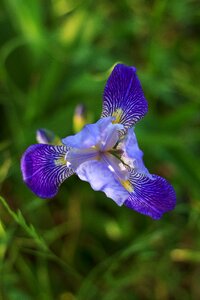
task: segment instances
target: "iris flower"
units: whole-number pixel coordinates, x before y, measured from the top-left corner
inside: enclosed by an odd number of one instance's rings
[[[139,148],[134,131],[134,126],[148,112],[148,105],[146,100],[139,80],[136,74],[136,68],[118,64],[114,68],[106,84],[103,96],[103,106],[101,118],[96,123],[85,125],[79,133],[62,139],[62,144],[58,145],[42,144],[36,144],[29,147],[25,152],[21,160],[21,168],[24,181],[31,190],[38,196],[42,198],[52,198],[57,194],[59,187],[63,181],[73,174],[77,174],[80,179],[88,182],[95,191],[102,191],[120,206],[124,205],[142,214],[147,215],[154,219],[160,219],[164,213],[171,210],[175,207],[176,197],[173,187],[163,178],[159,176],[150,174],[143,162],[143,153]]]

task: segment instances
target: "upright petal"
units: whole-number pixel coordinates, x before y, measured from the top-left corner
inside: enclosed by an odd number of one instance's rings
[[[87,162],[81,164],[77,169],[76,172],[80,179],[89,182],[92,188],[96,191],[103,191],[107,196],[108,197],[115,201],[117,204],[121,206],[128,197],[129,195],[128,191],[125,189],[115,177],[113,173],[108,169],[107,165],[100,161],[85,161]]]
[[[108,151],[113,148],[118,141],[120,136],[119,132],[124,129],[124,126],[120,124],[113,124],[112,121],[113,118],[111,118],[111,120],[109,124],[105,127],[102,126],[101,130],[100,128],[100,133],[101,137],[99,145],[101,151]],[[106,118],[102,118],[101,120],[108,119]]]
[[[175,192],[172,186],[163,178],[159,176],[155,175],[151,175],[151,179],[143,174],[139,174],[132,170],[131,174],[129,179],[132,185],[134,190],[129,197],[124,203],[126,206],[137,211],[138,212],[149,216],[154,219],[160,219],[162,216],[162,214],[175,208],[176,201],[176,197]]]
[[[114,122],[123,124],[126,129],[132,126],[143,117],[147,113],[148,109],[148,105],[146,100],[139,80],[136,74],[136,69],[133,67],[129,67],[122,64],[116,65],[107,81],[104,92],[103,106],[102,117],[113,116],[116,118]]]
[[[62,139],[62,141],[66,146],[81,149],[86,149],[96,145],[100,140],[100,129],[99,122],[98,122],[94,124],[88,124],[84,126],[82,130],[78,133],[74,135],[66,137],[67,138]],[[102,121],[108,121],[106,123],[110,122],[110,120],[105,120],[105,119]]]
[[[152,176],[149,172],[147,168],[145,166],[143,160],[143,153],[140,149],[138,145],[137,139],[133,128],[129,128],[126,135],[125,136],[118,145],[118,147],[117,148],[123,151],[123,155],[121,157],[122,161],[127,165],[134,169],[137,173],[141,173],[146,175],[146,176],[150,177]]]
[[[74,173],[72,169],[67,166],[67,162],[65,158],[67,150],[67,147],[63,146],[56,146],[41,144],[37,144],[29,147],[25,152],[21,160],[21,168],[23,176],[23,179],[29,188],[38,196],[42,198],[52,198],[56,194],[61,183],[67,178]]]
[[[72,136],[67,137],[62,140],[63,142],[66,146],[75,148],[80,149],[86,149],[90,148],[94,146],[98,146],[104,151],[114,146],[117,141],[119,137],[119,133],[118,132],[123,129],[123,125],[119,124],[112,124],[112,122],[114,118],[112,117],[107,117],[101,119],[95,123],[86,125],[80,132]]]

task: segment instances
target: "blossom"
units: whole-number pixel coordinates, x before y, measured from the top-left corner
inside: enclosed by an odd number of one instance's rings
[[[87,122],[87,112],[86,107],[82,104],[78,104],[75,109],[74,115],[73,118],[73,128],[75,132],[79,132],[84,126]]]
[[[62,144],[62,142],[58,136],[54,134],[55,133],[47,129],[41,128],[36,131],[36,139],[38,143],[45,144],[57,145]]]
[[[119,206],[124,205],[138,212],[149,216],[154,219],[160,219],[164,213],[171,210],[175,207],[176,197],[173,187],[163,178],[159,176],[150,174],[143,162],[143,153],[139,148],[133,126],[148,112],[148,106],[139,80],[136,74],[136,69],[122,64],[117,64],[113,70],[106,84],[103,97],[103,106],[101,118],[96,123],[85,125],[79,133],[62,139],[62,144],[57,145],[45,143],[32,145],[25,152],[21,160],[21,167],[23,179],[29,188],[38,196],[42,198],[52,198],[57,194],[59,187],[63,181],[73,174],[76,173],[81,180],[89,182],[92,188],[96,191],[103,191],[110,198],[116,202]]]

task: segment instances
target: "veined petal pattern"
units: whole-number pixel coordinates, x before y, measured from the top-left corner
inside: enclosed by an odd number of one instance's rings
[[[136,74],[136,69],[133,67],[129,67],[121,64],[117,64],[114,68],[107,82],[104,90],[103,103],[102,117],[113,116],[116,118],[116,123],[120,123],[124,125],[125,129],[128,129],[141,119],[147,113],[148,109],[148,105],[146,100],[139,80]]]
[[[58,189],[62,182],[75,172],[67,165],[65,158],[67,150],[67,147],[63,146],[57,146],[41,144],[37,144],[31,146],[27,149],[22,157],[21,162],[21,168],[23,176],[23,179],[29,188],[38,196],[42,198],[51,198],[57,194]]]

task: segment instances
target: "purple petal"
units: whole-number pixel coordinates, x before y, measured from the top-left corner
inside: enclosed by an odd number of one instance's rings
[[[99,161],[87,161],[80,165],[76,171],[76,172],[80,179],[89,182],[92,188],[96,191],[103,191],[107,196],[108,197],[115,201],[117,204],[121,206],[128,197],[129,195],[128,191],[125,189],[115,177],[114,175],[103,162]]]
[[[116,117],[116,123],[120,123],[124,125],[125,129],[126,129],[132,126],[142,118],[144,117],[148,110],[148,105],[146,100],[139,80],[136,74],[136,69],[133,67],[129,67],[121,64],[117,64],[113,70],[109,78],[105,87],[104,94],[103,106],[102,117],[112,116]]]
[[[113,118],[104,118],[106,119],[99,120],[97,123],[93,124],[89,124],[84,126],[82,130],[78,133],[74,135],[66,137],[62,141],[66,146],[80,149],[84,149],[89,148],[93,146],[97,145],[100,140],[100,121],[105,123],[105,126],[107,126],[107,123],[110,123],[112,119]]]
[[[106,166],[110,169],[118,180],[125,181],[129,179],[129,172],[128,170],[118,158],[109,153],[102,153],[101,158],[102,162],[104,162]]]
[[[134,191],[130,195],[130,197],[123,203],[128,207],[135,210],[140,213],[147,215],[154,219],[160,219],[162,216],[162,214],[175,208],[176,201],[176,197],[175,192],[172,186],[163,178],[159,176],[155,175],[151,175],[151,178],[148,177],[142,174],[139,174],[133,171],[132,172],[129,179],[133,187]]]
[[[62,140],[63,142],[66,146],[75,148],[80,149],[87,149],[98,145],[101,150],[104,151],[114,146],[119,138],[119,130],[121,130],[124,128],[123,125],[117,124],[112,124],[113,118],[114,117],[106,117],[108,118],[103,118],[94,124],[89,124],[85,126],[84,127],[80,132],[75,135],[67,137]]]
[[[100,146],[101,151],[107,151],[114,147],[117,142],[118,142],[119,138],[119,131],[124,129],[124,126],[120,124],[115,124],[110,123],[107,127],[101,128],[101,142],[99,146]],[[103,118],[100,120],[104,120],[106,118]]]
[[[139,148],[136,136],[133,128],[129,128],[131,129],[128,129],[127,133],[124,138],[119,144],[117,148],[123,150],[123,154],[121,158],[123,162],[132,168],[138,173],[140,173],[144,174],[149,177],[151,177],[151,175],[145,166],[143,162],[143,153]]]
[[[80,165],[86,161],[91,160],[98,160],[99,158],[99,154],[97,150],[98,149],[93,148],[83,149],[72,148],[67,152],[66,157],[67,161],[71,164],[71,166],[75,171],[79,166]]]
[[[58,191],[60,184],[67,178],[74,173],[72,169],[68,167],[66,162],[65,157],[67,151],[67,147],[63,146],[56,146],[40,144],[29,146],[25,152],[21,160],[21,168],[23,176],[23,179],[29,188],[38,196],[42,198],[50,198],[54,196]]]

